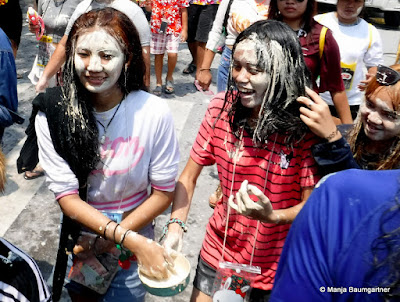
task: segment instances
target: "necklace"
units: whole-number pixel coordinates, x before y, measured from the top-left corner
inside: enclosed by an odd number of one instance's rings
[[[98,120],[96,118],[96,120],[102,127],[104,131],[103,135],[101,136],[100,143],[101,145],[104,144],[107,131],[110,125],[119,109],[122,102],[122,99],[120,103],[119,103],[117,108],[111,118],[107,125],[105,126]]]

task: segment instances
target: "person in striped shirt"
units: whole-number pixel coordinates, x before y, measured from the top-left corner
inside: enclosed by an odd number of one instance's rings
[[[296,97],[305,94],[305,86],[311,85],[297,37],[287,25],[273,20],[256,22],[241,33],[234,44],[229,79],[233,88],[216,95],[210,103],[191,151],[189,160],[178,181],[167,235],[164,245],[167,250],[179,249],[182,245],[183,232],[187,218],[195,186],[203,166],[216,164],[224,196],[217,204],[213,214],[209,221],[199,258],[191,301],[211,301],[214,278],[220,261],[261,266],[261,274],[254,279],[249,301],[266,301],[272,289],[276,270],[284,242],[291,223],[306,201],[318,180],[317,167],[311,153],[311,148],[319,139],[300,121]],[[235,210],[228,207],[228,199]],[[254,197],[255,202],[249,203],[250,197]]]

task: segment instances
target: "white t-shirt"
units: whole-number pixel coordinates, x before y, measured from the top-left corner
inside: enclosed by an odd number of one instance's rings
[[[241,32],[255,22],[261,20],[266,19],[268,16],[269,1],[263,4],[257,4],[255,0],[234,0],[231,5],[227,22],[227,34],[225,42],[226,45],[232,46],[240,32]],[[228,8],[229,0],[222,0],[219,5],[212,29],[209,34],[208,40],[205,48],[212,50],[216,48],[221,35],[225,14]]]
[[[100,9],[106,7],[110,7],[115,9],[125,14],[132,22],[135,26],[139,34],[142,47],[150,45],[150,28],[147,20],[141,8],[136,4],[129,0],[115,0],[110,3],[100,3],[95,0],[84,0],[77,6],[73,14],[70,19],[65,31],[65,35],[69,35],[70,32],[74,23],[81,15],[94,9]]]
[[[178,173],[179,153],[179,147],[171,113],[165,101],[144,91],[136,91],[130,93],[122,102],[114,118],[107,129],[104,143],[100,146],[101,161],[98,165],[96,170],[92,171],[88,178],[88,203],[97,209],[106,211],[117,210],[128,211],[140,205],[148,196],[148,185],[158,190],[172,192],[175,188],[175,179]],[[36,118],[35,124],[39,148],[39,160],[46,173],[46,180],[50,189],[58,199],[64,196],[78,192],[78,181],[68,164],[55,150],[51,138],[46,117],[43,112],[39,112]],[[108,111],[95,113],[95,118],[106,127],[117,109],[116,106]],[[99,138],[103,137],[104,129],[98,122]]]
[[[361,18],[359,24],[348,26],[340,25],[334,12],[324,14],[315,16],[315,20],[327,27],[333,32],[333,35],[339,47],[342,67],[342,75],[346,89],[346,93],[349,101],[349,105],[361,105],[363,94],[357,87],[360,81],[365,79],[365,74],[366,68],[373,67],[383,63],[383,56],[382,43],[380,35],[376,28]],[[325,92],[320,95],[328,104],[333,105],[330,94]]]

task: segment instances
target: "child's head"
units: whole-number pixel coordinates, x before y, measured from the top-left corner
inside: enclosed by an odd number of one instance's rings
[[[380,169],[387,169],[390,167],[398,168],[400,161],[394,153],[399,153],[400,147],[400,65],[394,65],[390,67],[379,66],[376,75],[367,86],[365,94],[365,99],[360,109],[354,130],[350,135],[350,139],[356,158],[359,158],[365,150],[365,145],[372,144],[379,153],[383,155],[380,164],[375,168]]]
[[[286,24],[272,20],[263,20],[255,23],[242,32],[237,38],[232,50],[232,58],[229,81],[229,87],[227,95],[233,95],[233,108],[235,112],[235,120],[239,121],[245,118],[258,119],[254,134],[254,138],[261,141],[270,135],[277,132],[287,135],[290,142],[294,138],[298,139],[305,133],[306,129],[299,117],[299,106],[295,98],[305,94],[305,86],[309,86],[308,70],[304,62],[301,48],[297,36]]]

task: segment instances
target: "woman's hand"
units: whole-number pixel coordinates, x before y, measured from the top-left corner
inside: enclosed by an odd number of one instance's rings
[[[164,247],[167,254],[170,255],[174,254],[175,250],[177,252],[181,252],[183,245],[183,232],[184,234],[182,227],[176,223],[174,223],[169,225],[168,232],[166,236],[166,238],[163,244],[163,248]]]
[[[92,235],[82,235],[79,237],[77,242],[73,249],[73,253],[79,258],[84,259],[95,254],[100,254],[108,252],[114,254],[118,254],[118,250],[113,242],[106,240],[98,236],[97,238]]]
[[[322,138],[326,139],[330,142],[336,141],[341,138],[341,134],[337,129],[336,125],[332,117],[328,106],[325,101],[321,99],[317,93],[310,89],[306,87],[306,91],[308,95],[312,98],[312,100],[306,97],[299,97],[297,100],[298,102],[307,106],[308,107],[300,107],[300,117],[303,122],[308,126],[313,133]]]
[[[249,185],[247,180],[243,181],[239,190],[236,194],[236,205],[234,202],[234,198],[232,195],[229,199],[229,206],[230,206],[242,215],[251,217],[251,218],[270,223],[275,223],[279,220],[273,209],[270,201],[267,196],[264,195],[260,189],[253,185]],[[257,197],[257,201],[254,201],[250,198],[249,193]]]
[[[34,34],[37,33],[35,32],[40,30],[40,26],[39,24],[35,25],[29,21],[28,26],[30,32]]]
[[[140,272],[152,278],[159,279],[164,279],[168,278],[168,269],[173,270],[173,259],[165,250],[162,246],[150,239],[144,237],[133,232],[127,235],[124,241],[124,246],[132,251],[135,255],[137,259]]]

